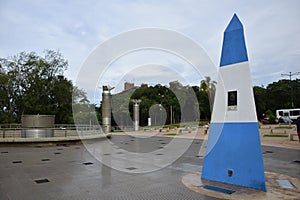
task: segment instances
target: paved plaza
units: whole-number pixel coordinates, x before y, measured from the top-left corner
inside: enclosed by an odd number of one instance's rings
[[[203,140],[201,139],[195,139],[190,147],[180,158],[170,165],[158,171],[143,174],[127,173],[118,171],[104,165],[93,157],[86,149],[84,145],[80,143],[56,143],[49,145],[33,143],[24,145],[26,144],[1,145],[0,150],[0,199],[73,199],[126,199],[130,200],[135,199],[173,199],[216,199],[193,191],[187,187],[182,182],[182,177],[188,174],[201,172],[201,168],[203,163],[203,157],[199,157],[198,153]],[[267,146],[263,146],[263,155],[265,171],[283,174],[299,179],[300,177],[300,150],[298,149]],[[157,136],[146,138],[140,138],[128,135],[113,135],[110,141],[121,149],[132,151],[142,146],[143,152],[153,151],[158,148],[162,148],[172,140],[172,137]],[[100,139],[96,144],[101,144],[104,139]],[[128,168],[134,172],[135,168]],[[181,140],[190,140],[183,137]],[[162,156],[158,154],[157,157]]]

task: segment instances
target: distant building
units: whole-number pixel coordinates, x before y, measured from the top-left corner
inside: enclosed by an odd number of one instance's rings
[[[142,83],[141,86],[141,88],[148,88],[148,84]]]
[[[124,91],[134,88],[134,83],[126,82],[124,84]]]
[[[135,86],[134,83],[129,82],[125,82],[124,85],[124,90],[122,91],[126,91],[134,88],[138,88],[138,86]],[[148,84],[144,83],[143,83],[139,86],[142,88],[148,88]]]

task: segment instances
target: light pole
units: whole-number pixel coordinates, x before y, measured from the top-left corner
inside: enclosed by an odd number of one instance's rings
[[[173,110],[171,105],[170,108],[170,124],[173,124]]]
[[[160,112],[160,124],[162,124],[162,109],[163,105],[162,107],[162,101],[165,96],[166,95],[162,94],[158,93],[158,96],[160,96],[159,112]],[[164,93],[166,94],[166,92]]]
[[[164,124],[162,122],[162,104],[159,104],[159,110],[160,116],[159,125],[160,125]]]
[[[293,93],[292,80],[292,76],[300,75],[300,72],[294,72],[296,73],[289,72],[289,74],[281,74],[281,76],[289,76],[290,80],[291,95],[291,104],[292,108],[294,108]]]

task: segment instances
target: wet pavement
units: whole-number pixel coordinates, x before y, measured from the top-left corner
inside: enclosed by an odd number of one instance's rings
[[[84,145],[71,143],[51,145],[51,146],[36,145],[0,146],[0,199],[92,199],[149,199],[153,200],[158,199],[215,199],[195,192],[186,187],[181,181],[183,176],[190,173],[199,172],[203,163],[203,158],[198,156],[202,140],[194,140],[191,146],[180,158],[170,165],[160,170],[154,172],[141,174],[127,173],[115,170],[104,165],[93,157],[86,149]],[[263,155],[265,167],[265,171],[285,174],[296,178],[300,178],[300,150],[288,149],[269,146],[263,146]],[[121,149],[134,152],[139,146],[139,152],[147,152],[162,148],[170,142],[173,138],[167,137],[135,138],[131,136],[121,135],[112,137],[111,141]],[[134,172],[134,166],[131,170]]]

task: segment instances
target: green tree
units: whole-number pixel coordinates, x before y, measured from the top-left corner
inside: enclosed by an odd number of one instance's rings
[[[58,51],[46,50],[44,56],[40,56],[33,52],[29,53],[23,52],[17,55],[7,58],[0,58],[0,83],[1,111],[0,123],[6,123],[19,122],[22,114],[56,114],[56,123],[72,123],[72,95],[74,88],[71,81],[67,80],[63,75],[63,72],[67,69],[68,63]]]
[[[299,100],[300,94],[300,79],[292,80],[292,81],[285,79],[272,83],[267,86],[267,93],[268,103],[267,108],[275,112],[275,110],[280,109],[287,108],[292,108],[291,97],[291,85],[293,89],[293,95],[294,107],[296,108],[300,107],[300,98]]]
[[[199,97],[198,97],[201,114],[201,118],[207,120],[211,118],[211,115],[213,107],[216,89],[216,85],[217,83],[216,81],[212,81],[210,77],[205,77],[205,79],[200,82],[200,86]]]
[[[275,118],[276,118],[273,111],[269,110],[266,111],[266,116],[269,120],[269,123],[273,124],[274,122],[275,124]]]
[[[293,95],[294,107],[299,109],[300,105],[300,79],[292,80],[293,81],[283,79],[269,84],[266,88],[258,86],[254,86],[253,88],[255,101],[256,104],[257,114],[259,118],[261,117],[264,112],[265,114],[267,110],[270,116],[270,112],[271,114],[272,112],[274,116],[276,110],[281,109],[288,109],[292,108],[291,99],[291,85],[293,89]]]
[[[210,109],[212,112],[214,101],[216,89],[216,85],[217,83],[216,81],[212,81],[211,78],[212,77],[206,76],[205,79],[200,82],[200,87],[201,91],[207,92],[206,93],[208,97]]]
[[[73,100],[72,102],[73,106],[72,108],[74,121],[78,124],[85,124],[97,125],[101,119],[99,115],[101,108],[96,108],[95,104],[92,104],[89,100],[87,96],[85,91],[76,87],[73,87]]]
[[[8,122],[12,121],[13,117],[12,113],[10,111],[10,97],[8,92],[7,92],[9,88],[9,78],[1,69],[0,74],[0,122],[5,123],[10,123]],[[0,66],[1,68],[1,64]]]
[[[142,87],[129,90],[113,95],[112,100],[112,111],[115,123],[116,121],[119,126],[125,125],[132,126],[133,108],[133,103],[130,101],[133,99],[141,99],[140,108],[140,124],[145,127],[148,123],[148,117],[153,116],[152,123],[154,126],[156,120],[157,124],[161,117],[166,117],[166,124],[177,123],[183,121],[195,121],[199,120],[200,113],[199,112],[199,108],[196,91],[199,93],[199,86],[194,91],[194,87],[184,86],[177,81],[169,82],[169,87],[158,84],[147,88]]]
[[[74,123],[73,119],[72,108],[72,96],[74,89],[72,82],[61,76],[60,76],[58,80],[56,80],[53,86],[53,92],[52,90],[50,97],[49,95],[50,100],[49,105],[48,107],[54,111],[52,112],[56,117],[55,116],[56,123],[67,124]],[[48,113],[51,113],[51,110],[47,110]]]
[[[256,107],[256,109],[257,115],[259,119],[262,118],[263,114],[266,114],[268,100],[267,93],[267,89],[263,87],[258,86],[254,86],[253,88],[254,96]]]

